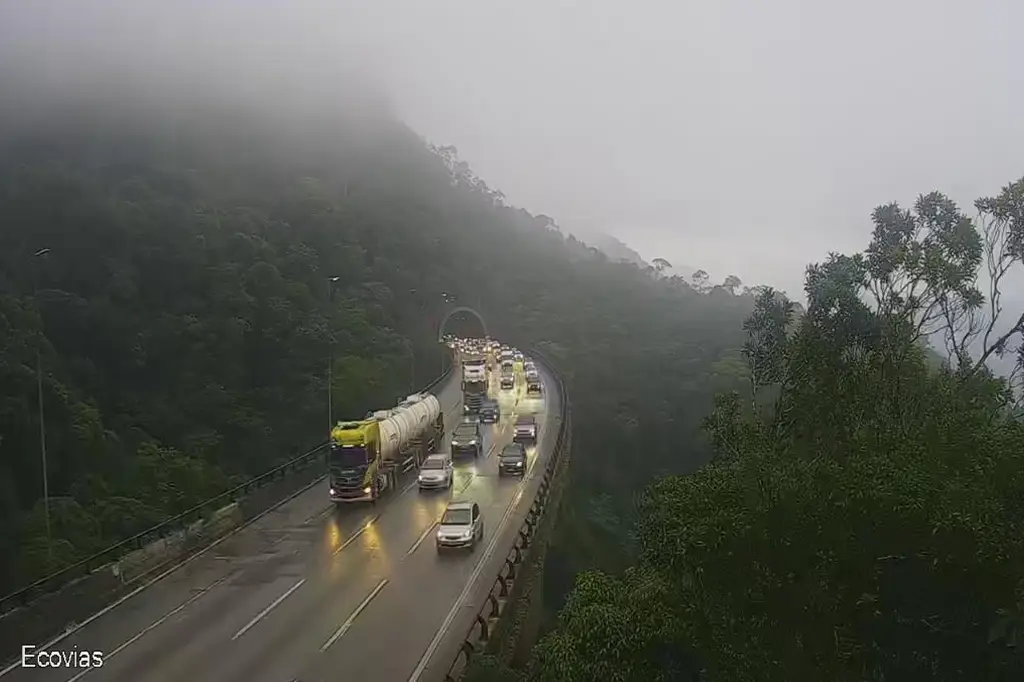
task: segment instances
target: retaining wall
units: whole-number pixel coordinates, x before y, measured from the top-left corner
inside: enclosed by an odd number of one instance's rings
[[[562,403],[556,447],[542,477],[532,483],[524,496],[532,495],[533,505],[515,515],[512,529],[518,527],[507,555],[495,554],[484,573],[498,576],[491,586],[481,581],[467,607],[467,615],[453,622],[451,635],[428,664],[421,679],[431,682],[453,682],[460,679],[477,655],[492,652],[504,663],[526,658],[540,625],[543,564],[565,483],[571,449],[571,412],[564,385],[559,378],[559,390]],[[534,350],[531,355],[541,360],[550,373],[558,377],[551,363]]]

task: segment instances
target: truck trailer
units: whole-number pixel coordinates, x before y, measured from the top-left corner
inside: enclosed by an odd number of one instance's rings
[[[479,414],[483,402],[487,397],[487,389],[488,385],[486,379],[478,381],[468,382],[464,384],[463,398],[464,414],[471,415],[475,415]]]
[[[438,400],[433,394],[411,394],[395,408],[370,413],[363,420],[341,421],[332,429],[328,456],[330,500],[336,503],[369,501],[375,503],[380,496],[396,488],[400,474],[418,465],[442,443],[444,436],[444,421]]]

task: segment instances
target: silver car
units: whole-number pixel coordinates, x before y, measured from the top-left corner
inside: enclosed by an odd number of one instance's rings
[[[451,458],[443,454],[434,454],[427,457],[422,463],[418,477],[419,490],[438,489],[447,489],[452,487],[453,481],[453,464]]]
[[[483,521],[479,506],[476,502],[452,502],[447,506],[436,533],[436,546],[439,553],[445,548],[459,548],[468,547],[472,551],[483,537]]]
[[[532,416],[524,416],[517,419],[514,426],[513,438],[513,442],[520,443],[527,442],[536,443],[537,439],[537,425],[536,418]]]

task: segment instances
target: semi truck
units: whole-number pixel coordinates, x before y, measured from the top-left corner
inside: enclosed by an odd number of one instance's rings
[[[395,409],[371,412],[363,420],[341,421],[331,430],[328,459],[330,500],[337,504],[368,501],[375,503],[384,494],[396,488],[400,474],[421,464],[424,459],[438,448],[444,437],[444,421],[438,398],[428,393],[408,395]]]
[[[471,355],[462,361],[462,386],[465,391],[468,384],[487,381],[487,372],[486,357],[483,355]]]
[[[478,415],[484,400],[487,396],[487,390],[488,384],[486,378],[481,380],[463,383],[463,397],[464,413],[468,415]]]

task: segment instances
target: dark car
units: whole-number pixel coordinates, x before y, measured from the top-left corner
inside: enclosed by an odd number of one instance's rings
[[[504,447],[499,456],[499,464],[498,469],[499,477],[508,474],[521,476],[525,475],[526,471],[527,458],[525,445],[522,443],[512,443]]]
[[[478,423],[462,422],[454,431],[451,442],[451,452],[453,457],[460,454],[467,453],[472,453],[474,457],[479,457],[482,450],[482,434]]]
[[[527,384],[526,394],[529,396],[534,395],[532,396],[542,395],[542,385],[539,377],[535,378],[528,379]]]
[[[513,442],[520,443],[526,442],[535,443],[537,439],[537,427],[536,418],[532,416],[526,416],[518,418],[514,427]]]
[[[487,399],[482,402],[479,411],[479,418],[482,423],[496,423],[500,418],[500,407],[497,400]]]

